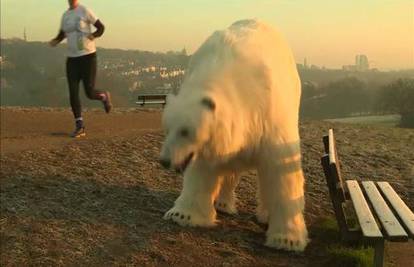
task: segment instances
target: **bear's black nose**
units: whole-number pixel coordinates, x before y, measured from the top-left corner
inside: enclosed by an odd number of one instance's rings
[[[171,165],[171,161],[167,159],[160,159],[160,163],[164,168],[169,169]]]

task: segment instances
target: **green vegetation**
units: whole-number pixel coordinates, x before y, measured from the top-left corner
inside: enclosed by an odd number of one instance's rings
[[[380,116],[363,116],[349,117],[334,119],[327,119],[326,121],[334,122],[347,123],[357,124],[372,125],[390,127],[394,127],[399,125],[400,119],[401,119],[399,115],[384,115]]]
[[[339,245],[336,245],[328,247],[327,251],[331,258],[332,258],[330,262],[334,265],[338,267],[342,266],[351,267],[369,267],[373,266],[373,253],[374,253],[372,248],[354,248],[346,247]]]
[[[401,115],[400,127],[414,128],[414,79],[399,79],[381,88],[378,99],[377,108],[382,111],[396,113]]]
[[[299,71],[302,82],[301,118],[308,119],[329,119],[348,118],[346,122],[371,123],[414,128],[414,70],[381,72],[377,71],[353,72],[338,70],[303,70]],[[68,94],[65,73],[65,44],[53,49],[45,43],[37,42],[25,42],[21,40],[8,40],[2,39],[0,93],[1,105],[8,106],[31,106],[68,107]],[[175,87],[179,85],[181,78],[171,78],[161,79],[160,72],[135,72],[141,68],[154,67],[162,67],[171,70],[184,70],[190,59],[185,50],[181,51],[163,53],[133,50],[107,49],[99,48],[99,67],[97,83],[98,89],[111,91],[114,103],[118,107],[135,107],[137,89],[151,89],[162,86],[166,83]],[[381,122],[370,116],[386,115],[397,114],[401,117],[396,124],[394,120]],[[87,107],[97,107],[101,104],[85,100],[84,94],[81,94],[83,105]],[[355,117],[368,115],[367,120]]]
[[[338,118],[343,119],[343,122],[377,124],[382,124],[388,126],[396,126],[414,128],[414,79],[410,78],[398,78],[381,85],[372,81],[366,82],[355,77],[351,76],[334,81],[322,86],[309,82],[302,85],[301,114],[301,118],[320,119],[334,119],[339,122]],[[395,115],[392,116],[382,117],[383,115]]]
[[[1,39],[1,53],[2,61],[0,65],[1,72],[0,85],[0,97],[2,106],[30,106],[69,107],[68,92],[65,73],[66,45],[61,45],[56,48],[50,48],[47,43],[37,42],[25,42],[21,40],[15,40]],[[172,83],[173,79],[165,80],[160,79],[159,73],[145,73],[146,77],[128,76],[122,74],[124,73],[146,67],[162,67],[172,69],[183,69],[188,65],[189,56],[185,55],[186,51],[161,53],[135,50],[127,50],[98,48],[98,74],[96,88],[111,91],[114,104],[118,107],[135,107],[136,95],[128,89],[132,89],[135,83],[140,83],[151,88],[162,86],[164,82]],[[83,92],[81,94],[83,107],[100,107],[102,103],[87,102]]]
[[[354,77],[349,77],[331,82],[321,88],[311,83],[306,83],[303,85],[302,92],[301,115],[304,117],[321,119],[330,118],[347,117],[355,113],[364,114],[371,112],[370,108],[372,105],[373,93],[367,89],[368,85],[364,82]]]
[[[339,232],[338,227],[336,221],[332,218],[324,218],[318,225],[315,231],[320,239],[326,244],[325,249],[326,249],[327,261],[325,266],[348,267],[369,267],[373,265],[373,258],[374,252],[373,248],[365,248],[360,244],[347,244],[341,241]]]

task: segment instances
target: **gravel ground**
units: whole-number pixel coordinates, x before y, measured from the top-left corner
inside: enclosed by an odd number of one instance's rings
[[[163,136],[159,124],[159,111],[117,110],[109,117],[96,110],[87,111],[88,138],[76,140],[67,138],[67,128],[72,124],[69,110],[45,109],[1,108],[1,147],[2,151],[0,179],[1,201],[0,231],[1,237],[0,266],[123,266],[127,265],[146,266],[326,266],[326,255],[323,250],[327,245],[315,229],[321,219],[333,213],[319,159],[323,150],[321,138],[330,126],[335,129],[344,178],[349,179],[389,181],[410,207],[414,210],[414,130],[312,121],[301,123],[303,166],[306,177],[306,217],[312,240],[304,254],[295,254],[272,250],[263,246],[265,226],[258,224],[254,218],[256,181],[254,172],[244,173],[238,190],[239,200],[239,214],[234,216],[219,214],[219,225],[212,229],[193,228],[182,228],[162,219],[163,213],[171,207],[181,188],[182,176],[164,170],[156,163]],[[401,267],[399,260],[411,263],[414,259],[414,248],[411,244],[404,246],[387,246],[387,261]]]

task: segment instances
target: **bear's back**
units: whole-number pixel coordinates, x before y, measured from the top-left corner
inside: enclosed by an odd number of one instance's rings
[[[282,35],[273,27],[257,20],[242,20],[234,23],[224,31],[217,31],[211,35],[193,55],[188,68],[184,82],[180,90],[182,95],[204,94],[208,91],[234,110],[239,110],[241,116],[248,116],[256,114],[264,120],[276,122],[286,121],[286,117],[290,121],[297,121],[300,98],[300,81],[293,55],[288,44]]]
[[[192,80],[199,85],[204,82],[211,83],[215,81],[218,83],[232,83],[241,90],[245,89],[250,91],[250,93],[255,94],[259,87],[266,90],[283,90],[275,94],[284,94],[286,90],[296,94],[300,94],[300,82],[296,67],[296,63],[291,50],[287,42],[282,35],[273,27],[267,24],[257,20],[242,20],[234,23],[225,30],[213,33],[194,54],[189,65],[188,74],[190,82]],[[245,91],[239,93],[246,95]],[[275,95],[270,98],[278,97]]]

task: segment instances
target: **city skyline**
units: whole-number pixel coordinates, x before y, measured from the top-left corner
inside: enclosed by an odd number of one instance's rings
[[[354,63],[355,55],[364,54],[368,56],[372,67],[384,70],[414,68],[414,2],[410,0],[368,0],[361,3],[357,1],[348,1],[344,3],[332,3],[318,0],[311,3],[301,0],[274,0],[250,1],[244,0],[212,1],[200,0],[185,1],[145,0],[141,1],[125,0],[116,2],[103,0],[82,0],[81,3],[91,8],[108,27],[103,39],[98,40],[98,46],[109,48],[134,49],[164,52],[170,50],[181,51],[184,47],[191,55],[213,31],[225,28],[238,19],[253,17],[263,20],[277,27],[287,38],[292,48],[297,62],[303,62],[304,57],[312,64],[329,68],[340,68]],[[45,0],[40,1],[30,0],[1,0],[1,38],[23,37],[24,30],[29,41],[47,41],[56,35],[62,14],[67,7],[67,1]]]

